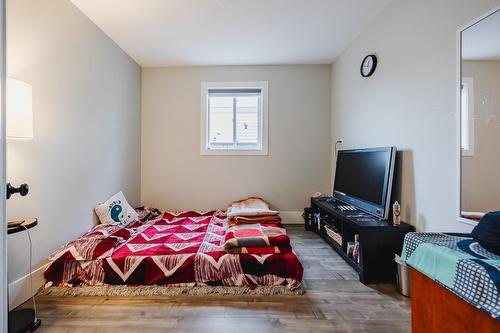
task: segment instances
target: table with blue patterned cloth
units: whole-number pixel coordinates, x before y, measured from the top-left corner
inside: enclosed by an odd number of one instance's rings
[[[484,311],[496,319],[500,321],[500,256],[488,251],[484,248],[471,237],[449,235],[442,233],[420,233],[412,232],[406,234],[401,258],[410,266],[416,269],[432,279],[438,282],[474,306]]]

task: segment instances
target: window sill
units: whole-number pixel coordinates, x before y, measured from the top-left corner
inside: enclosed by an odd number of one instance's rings
[[[207,149],[203,149],[200,151],[200,155],[204,155],[225,156],[232,156],[230,155],[239,156],[264,156],[268,155],[268,153],[267,149],[259,150],[227,150]]]

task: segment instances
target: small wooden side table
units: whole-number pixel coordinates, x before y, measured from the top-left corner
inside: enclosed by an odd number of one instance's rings
[[[8,221],[8,227],[7,232],[8,234],[12,234],[30,229],[34,227],[38,224],[38,220],[36,218],[32,217],[25,217],[17,219]]]
[[[17,309],[9,312],[8,325],[8,332],[11,333],[25,332],[29,330],[33,332],[41,325],[41,320],[36,317],[36,313],[34,309]],[[25,217],[12,220],[8,221],[7,230],[8,235],[20,232],[25,231],[34,227],[38,224],[38,220],[33,217]],[[30,275],[32,274],[30,266]]]

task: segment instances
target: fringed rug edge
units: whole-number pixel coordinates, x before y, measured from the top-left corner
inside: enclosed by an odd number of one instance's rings
[[[39,290],[37,296],[132,296],[165,296],[188,295],[209,295],[213,294],[222,295],[302,295],[306,292],[302,287],[293,290],[285,286],[259,286],[254,289],[247,287],[211,286],[178,287],[160,286],[137,286],[115,285],[103,285],[101,286],[88,286],[66,287],[50,287]]]

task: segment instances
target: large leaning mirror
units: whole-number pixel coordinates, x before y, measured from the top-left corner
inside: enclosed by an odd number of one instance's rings
[[[461,91],[460,134],[461,156],[460,213],[462,218],[477,220],[486,212],[500,210],[500,10],[484,18],[461,32]]]

